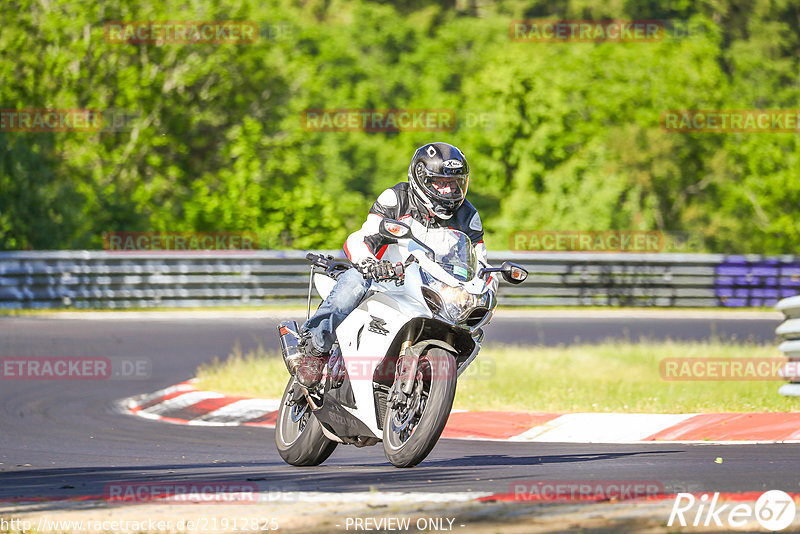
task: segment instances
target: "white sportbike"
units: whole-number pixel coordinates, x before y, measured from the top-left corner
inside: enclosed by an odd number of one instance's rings
[[[500,273],[506,281],[516,285],[526,279],[528,272],[517,264],[506,262],[500,268],[480,268],[472,243],[464,233],[451,229],[425,229],[423,240],[415,237],[410,226],[398,221],[385,219],[380,224],[380,234],[395,241],[405,258],[404,271],[391,280],[373,283],[361,302],[336,329],[336,337],[323,379],[317,387],[306,389],[291,376],[283,395],[276,424],[276,444],[281,457],[289,464],[300,466],[318,465],[328,458],[338,443],[362,447],[382,442],[387,459],[396,467],[412,467],[424,460],[438,441],[451,411],[458,378],[478,355],[483,337],[482,327],[490,321],[497,303],[494,287],[488,280],[492,273]],[[327,297],[340,274],[353,266],[351,262],[310,254],[306,256],[312,263],[311,276],[321,298]],[[297,352],[298,330],[295,321],[284,321],[278,326],[284,360]]]

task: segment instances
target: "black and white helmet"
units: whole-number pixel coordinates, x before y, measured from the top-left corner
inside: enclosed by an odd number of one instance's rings
[[[421,146],[414,152],[408,171],[408,177],[411,190],[428,210],[431,214],[443,219],[449,219],[464,201],[467,192],[469,180],[469,166],[466,158],[462,152],[454,146],[446,143],[435,142]]]

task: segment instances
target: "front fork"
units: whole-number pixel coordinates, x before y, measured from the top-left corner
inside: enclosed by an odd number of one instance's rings
[[[409,350],[412,346],[416,334],[413,330],[409,330],[406,335],[406,339],[401,345],[396,367],[395,380],[387,398],[387,404],[394,406],[398,404],[405,404],[412,391],[416,378],[417,370],[419,363],[419,353],[413,350]]]
[[[412,345],[412,341],[406,340],[401,346],[396,369],[397,369],[395,384],[398,391],[406,395],[411,393],[416,378],[417,370],[419,363],[419,353],[416,351],[409,350]]]
[[[452,338],[448,337],[446,341],[434,338],[414,343],[416,335],[410,332],[401,346],[396,367],[395,381],[387,397],[387,405],[394,407],[403,406],[408,406],[409,402],[415,395],[415,386],[417,382],[420,358],[425,351],[431,346],[443,349],[457,356],[458,352],[452,345]]]

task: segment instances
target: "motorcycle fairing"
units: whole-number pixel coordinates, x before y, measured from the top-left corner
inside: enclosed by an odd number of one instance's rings
[[[336,283],[336,280],[320,272],[316,272],[313,278],[315,287],[318,293],[323,300],[329,295]]]
[[[433,317],[423,300],[420,287],[422,282],[418,266],[412,264],[406,272],[405,291],[402,286],[395,286],[393,282],[373,284],[374,293],[363,301],[340,325],[336,330],[338,343],[347,369],[356,405],[355,409],[341,406],[365,424],[375,437],[383,435],[376,422],[373,380],[376,368],[380,365],[401,329],[412,319],[418,317]],[[380,325],[386,333],[370,330],[370,326],[376,317],[384,322]]]

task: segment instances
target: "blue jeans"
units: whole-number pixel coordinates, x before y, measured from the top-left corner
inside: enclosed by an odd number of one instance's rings
[[[323,352],[329,352],[335,340],[335,330],[352,310],[356,308],[363,298],[371,285],[371,280],[365,279],[357,269],[350,268],[339,276],[335,285],[328,296],[313,315],[304,324],[301,329],[310,331],[312,342],[315,348]]]

